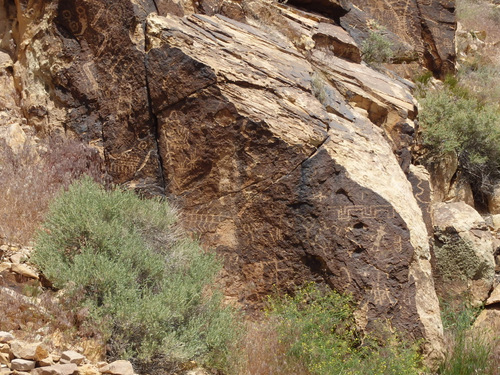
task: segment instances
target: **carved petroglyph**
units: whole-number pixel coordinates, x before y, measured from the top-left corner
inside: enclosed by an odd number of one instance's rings
[[[90,84],[94,93],[97,93],[99,89],[99,86],[95,77],[92,71],[92,68],[94,64],[92,61],[88,61],[88,62],[82,65],[82,68],[85,73],[87,80]]]
[[[125,12],[121,3],[115,3],[108,7],[102,4],[87,4],[91,11],[83,5],[79,5],[72,9],[63,9],[61,13],[62,20],[72,34],[76,37],[80,37],[89,32],[96,32],[100,39],[99,47],[96,53],[96,57],[102,57],[102,52],[109,48],[110,41],[120,32],[122,27],[116,20],[122,20]],[[88,16],[92,11],[96,14],[92,17]],[[69,4],[64,5],[66,8]]]
[[[134,175],[137,171],[138,167],[143,163],[144,159],[136,155],[130,155],[126,153],[119,155],[118,156],[108,155],[111,161],[110,170],[112,174],[117,175],[128,175],[126,176]]]
[[[254,278],[261,280],[266,278],[274,279],[274,286],[280,286],[280,275],[284,273],[293,272],[293,269],[285,266],[280,265],[282,262],[277,259],[272,259],[274,260],[256,262],[251,264],[245,265],[244,273],[247,274],[247,277],[251,275],[253,279]]]
[[[397,300],[393,298],[389,292],[387,285],[388,281],[388,275],[384,273],[377,271],[379,272],[375,272],[375,277],[374,281],[373,286],[370,292],[370,296],[372,297],[372,301],[377,305],[384,306],[392,306],[396,304]]]
[[[209,232],[216,230],[220,223],[221,223],[232,218],[224,215],[214,214],[209,214],[187,213],[181,213],[181,219],[186,229],[192,232],[199,233]]]
[[[70,10],[66,9],[62,11],[62,17],[71,32],[72,32],[74,36],[80,36],[84,34],[88,26],[88,19],[86,9],[82,6],[76,6],[76,14],[73,14]]]
[[[336,210],[338,219],[344,221],[348,221],[354,216],[361,219],[368,219],[385,218],[387,219],[395,217],[394,208],[388,205],[354,205],[350,206],[342,206]]]
[[[416,186],[414,187],[419,190],[416,192],[415,197],[419,202],[425,204],[429,204],[431,203],[430,194],[428,194],[429,196],[426,200],[424,195],[427,195],[427,190],[421,185],[426,182],[426,181],[422,179],[418,179],[418,182]]]
[[[149,161],[151,160],[152,148],[147,140],[142,140],[135,144],[130,145],[126,140],[113,145],[116,151],[107,155],[110,161],[110,172],[114,175],[128,176],[128,177],[136,175],[147,166]]]

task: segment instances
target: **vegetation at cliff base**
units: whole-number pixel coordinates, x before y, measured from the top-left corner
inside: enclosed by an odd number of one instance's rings
[[[441,365],[439,369],[439,374],[444,375],[469,375],[476,374],[491,375],[495,374],[497,363],[491,359],[494,344],[485,333],[471,328],[481,309],[478,307],[473,307],[466,300],[456,304],[452,304],[444,302],[441,303],[441,313],[446,339],[448,346],[445,360]]]
[[[328,288],[323,289],[311,283],[297,290],[293,296],[278,296],[269,298],[267,316],[274,321],[280,344],[285,351],[289,361],[302,363],[309,373],[320,375],[343,374],[360,375],[369,374],[400,375],[404,374],[417,375],[422,368],[416,346],[404,343],[382,323],[379,337],[368,337],[360,333],[356,327],[354,316],[354,304],[349,296],[342,295]]]
[[[136,363],[147,363],[163,357],[166,361],[180,361],[195,360],[221,368],[225,366],[228,353],[228,343],[234,338],[237,331],[232,310],[221,305],[221,295],[214,286],[214,279],[220,268],[220,262],[213,253],[202,250],[197,242],[184,238],[176,225],[176,213],[165,201],[158,199],[141,200],[134,192],[119,190],[106,191],[88,177],[74,183],[65,191],[61,192],[50,206],[47,218],[38,235],[32,259],[57,288],[64,288],[64,293],[72,297],[73,307],[87,312],[86,324],[98,327],[107,340],[109,356],[133,359]]]

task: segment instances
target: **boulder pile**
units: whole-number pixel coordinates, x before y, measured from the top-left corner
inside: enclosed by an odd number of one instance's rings
[[[122,375],[134,375],[134,370],[130,361],[119,360],[111,363],[103,362],[92,363],[85,356],[78,352],[73,350],[68,350],[61,353],[49,351],[47,346],[40,342],[28,342],[21,340],[17,340],[10,332],[0,332],[0,374],[3,375],[70,375],[74,374],[83,375],[99,375],[103,374]]]

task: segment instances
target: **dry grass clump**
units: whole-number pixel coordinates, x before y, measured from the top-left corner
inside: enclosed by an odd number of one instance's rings
[[[498,375],[500,368],[496,359],[500,338],[496,334],[490,335],[485,330],[477,329],[472,325],[482,309],[473,307],[467,302],[463,301],[467,299],[461,296],[460,300],[447,299],[446,301],[441,301],[441,313],[445,335],[446,353],[445,361],[441,365],[439,369],[439,374],[444,375],[478,374],[489,375]]]
[[[239,344],[239,348],[236,350],[239,363],[235,366],[234,373],[240,375],[309,375],[311,374],[299,358],[288,355],[289,347],[286,343],[281,340],[277,330],[277,322],[270,319],[266,319],[257,322],[253,321],[247,322],[244,336]]]
[[[73,181],[86,173],[99,181],[104,182],[103,163],[98,151],[75,140],[56,138],[51,138],[37,143],[29,141],[14,152],[4,141],[0,139],[0,236],[5,242],[27,244],[32,240],[35,232],[43,220],[49,203],[59,190],[66,188]]]

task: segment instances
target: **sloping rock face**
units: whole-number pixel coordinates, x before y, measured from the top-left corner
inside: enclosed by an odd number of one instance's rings
[[[157,4],[147,0],[107,1],[42,2],[27,13],[20,2],[18,20],[29,19],[20,30],[13,72],[21,95],[21,108],[29,124],[42,132],[65,131],[102,148],[114,180],[154,194],[164,192],[181,207],[186,228],[201,235],[202,241],[226,257],[226,292],[245,305],[258,302],[276,286],[287,290],[307,280],[325,281],[339,291],[351,293],[359,303],[357,322],[367,331],[386,321],[411,337],[429,339],[428,358],[439,358],[442,350],[442,327],[431,272],[428,236],[422,213],[405,173],[409,163],[407,149],[412,140],[415,103],[406,86],[359,63],[359,49],[347,33],[328,19],[284,8],[279,14],[289,20],[294,44],[281,34],[243,24],[223,16],[158,17],[155,13]],[[301,45],[308,54],[302,55],[295,45]]]

